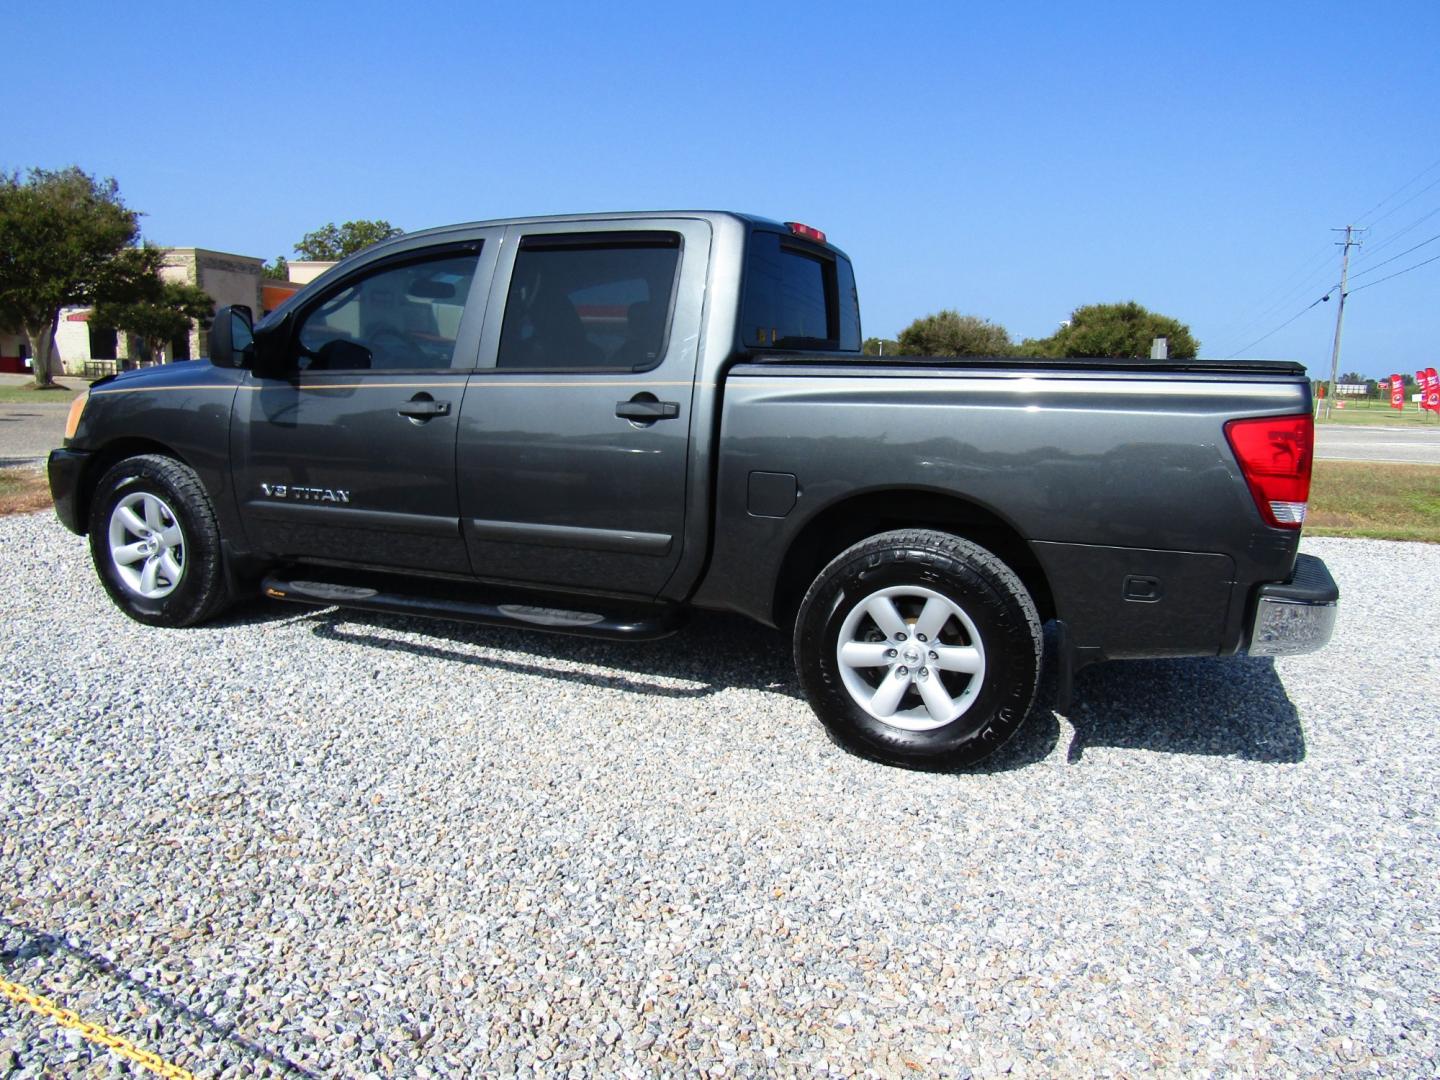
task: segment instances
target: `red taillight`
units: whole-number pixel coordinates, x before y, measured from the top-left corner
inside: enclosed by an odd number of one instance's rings
[[[1232,420],[1225,425],[1226,436],[1244,475],[1263,520],[1269,525],[1286,528],[1299,528],[1305,520],[1312,469],[1314,432],[1312,416],[1306,415]]]
[[[826,236],[824,232],[811,226],[796,222],[785,222],[787,226],[793,234],[822,244],[826,243]]]

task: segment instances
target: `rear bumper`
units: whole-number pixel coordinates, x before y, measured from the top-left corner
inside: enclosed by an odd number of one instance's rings
[[[1323,561],[1313,556],[1298,554],[1289,582],[1262,585],[1257,589],[1255,611],[1250,629],[1247,652],[1252,656],[1280,656],[1315,652],[1329,643],[1333,630],[1339,596],[1339,590]]]
[[[77,534],[83,534],[86,526],[80,519],[80,508],[78,495],[81,477],[90,456],[88,453],[55,448],[50,454],[48,460],[48,477],[55,509],[59,520],[71,531]]]

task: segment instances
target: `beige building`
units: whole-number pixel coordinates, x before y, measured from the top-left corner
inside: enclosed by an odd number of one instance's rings
[[[274,306],[334,263],[292,262],[290,282],[273,281],[263,278],[263,259],[193,247],[167,249],[161,275],[167,280],[196,284],[210,296],[217,308],[229,305],[246,304],[257,317]],[[94,376],[133,364],[141,352],[131,336],[91,325],[89,308],[74,308],[63,310],[55,339],[61,368],[67,374]],[[188,333],[175,339],[163,352],[163,361],[188,360],[206,355],[205,329],[193,323]],[[7,356],[12,346],[0,341],[0,348]]]
[[[217,307],[243,304],[259,317],[335,264],[331,262],[296,261],[288,263],[289,281],[281,281],[263,278],[263,259],[243,255],[191,247],[167,249],[161,274],[166,280],[196,284],[209,295]],[[61,373],[94,377],[136,364],[141,351],[131,336],[91,324],[91,308],[79,307],[62,309],[56,335],[56,353]],[[163,350],[162,362],[199,358],[206,353],[205,328],[193,323],[188,332],[175,339]],[[23,336],[0,333],[0,371],[28,372],[29,348]]]
[[[288,277],[291,282],[303,285],[309,283],[337,264],[335,261],[310,261],[298,260],[288,262]]]
[[[211,297],[217,309],[226,305],[244,304],[257,314],[262,310],[261,301],[263,259],[196,248],[173,248],[167,250],[166,261],[160,275],[167,280],[197,285]],[[181,343],[177,340],[166,352],[166,360],[197,358],[206,354],[202,328],[192,324],[188,338],[184,345],[184,355],[178,355]]]
[[[260,311],[263,259],[198,248],[169,248],[160,275],[167,280],[197,285],[211,297],[217,307],[233,304],[246,304],[254,311]],[[131,335],[92,325],[90,308],[73,308],[63,310],[56,334],[56,345],[61,367],[66,374],[94,376],[132,365],[141,352]],[[163,350],[162,361],[186,360],[205,354],[204,329],[193,322],[187,334],[180,335]]]

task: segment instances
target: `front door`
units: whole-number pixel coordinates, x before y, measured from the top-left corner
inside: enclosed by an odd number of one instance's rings
[[[484,304],[498,231],[469,235],[465,242],[406,250],[360,268],[303,303],[285,327],[289,366],[279,378],[250,378],[238,397],[232,434],[238,499],[252,548],[267,554],[301,559],[456,574],[469,573],[469,559],[460,530],[455,481],[456,436],[466,384],[477,354]]]
[[[683,548],[691,412],[710,240],[708,223],[685,219],[624,219],[612,222],[536,224],[510,227],[493,287],[480,364],[470,381],[461,418],[458,458],[460,512],[475,575],[485,579],[640,597],[654,597],[675,569]]]

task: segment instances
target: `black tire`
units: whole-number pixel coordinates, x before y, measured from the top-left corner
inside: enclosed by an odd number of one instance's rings
[[[975,764],[1004,744],[1018,729],[1033,705],[1041,666],[1043,635],[1036,607],[1019,578],[998,558],[974,543],[943,532],[915,529],[878,534],[844,551],[820,572],[800,604],[794,632],[794,655],[800,682],[814,711],[836,741],[850,751],[885,763],[920,769],[956,769]],[[884,621],[906,628],[911,634],[887,634],[870,612],[869,601],[888,599],[892,607],[880,606]],[[946,615],[931,641],[914,632],[932,598],[937,603],[926,624]],[[841,630],[864,663],[841,664]],[[891,679],[899,697],[887,720],[873,714],[889,705]],[[937,718],[931,704],[949,699],[953,709]],[[968,666],[979,671],[940,670],[939,663]],[[859,701],[874,691],[868,708]],[[918,660],[924,671],[906,665]]]
[[[91,554],[101,582],[116,605],[130,617],[145,624],[170,627],[192,626],[213,617],[230,603],[219,531],[212,505],[194,471],[180,461],[160,455],[139,455],[119,461],[102,476],[91,498],[89,525]],[[179,566],[179,573],[158,569],[149,591],[163,595],[144,595],[144,578],[135,582],[154,557],[143,556],[122,567],[112,550],[111,523],[122,504],[144,521],[144,508],[158,508],[165,535],[175,543],[155,550],[172,555],[168,566]],[[117,525],[124,540],[134,539],[136,548],[160,535],[152,530],[135,530],[124,525],[125,518]]]

